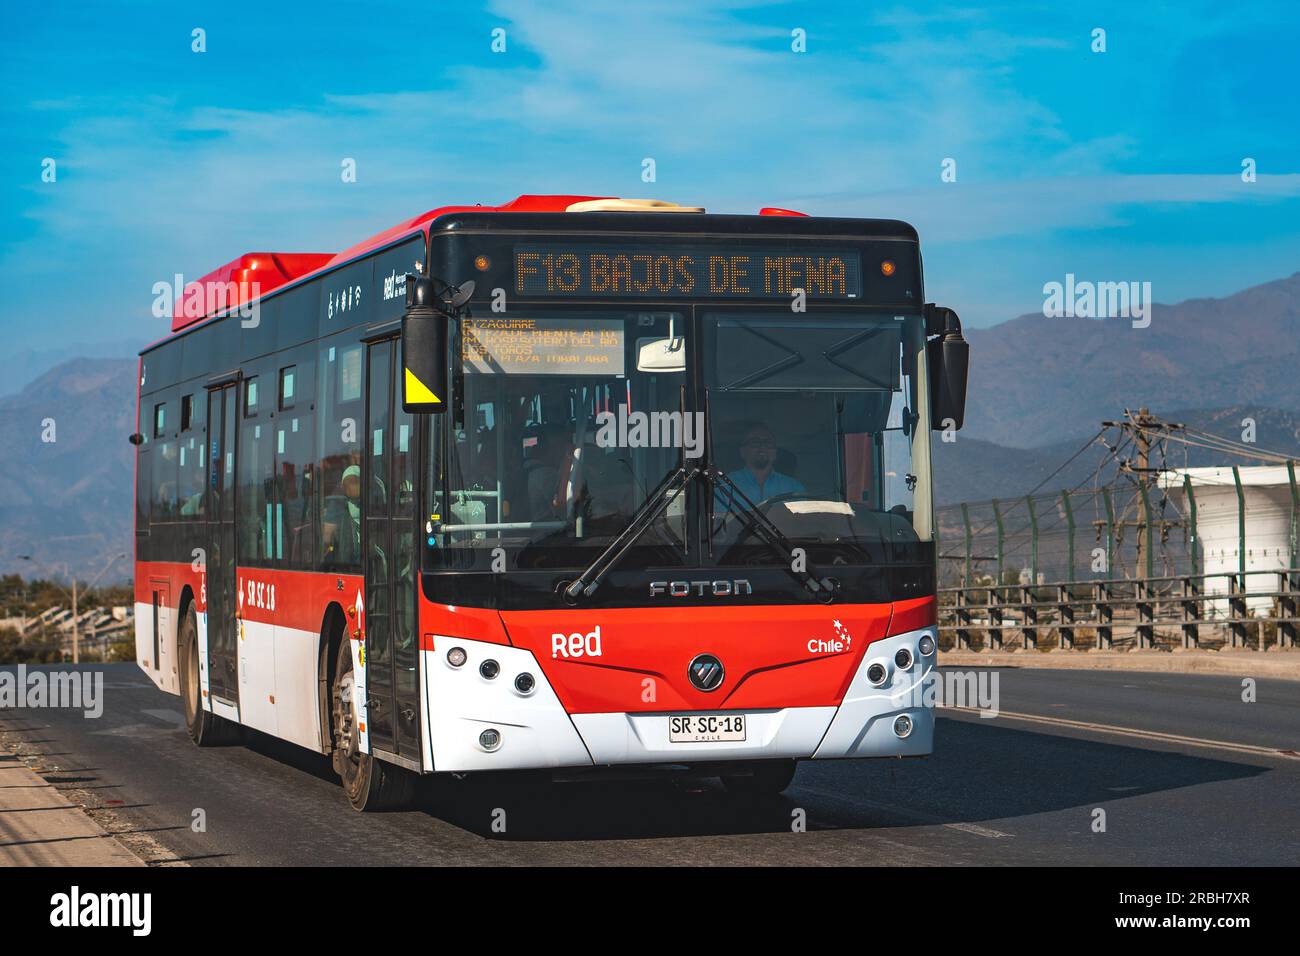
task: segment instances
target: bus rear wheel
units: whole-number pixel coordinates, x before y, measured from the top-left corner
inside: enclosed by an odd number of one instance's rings
[[[238,742],[240,729],[238,725],[205,710],[201,703],[201,684],[199,670],[199,653],[197,641],[197,616],[192,602],[187,609],[178,636],[178,643],[180,650],[180,687],[187,730],[193,741],[200,747],[217,746]]]
[[[354,705],[354,680],[352,654],[345,635],[337,656],[332,701],[334,740],[333,767],[340,777],[346,795],[353,809],[367,812],[400,810],[409,807],[414,798],[416,778],[411,772],[376,759],[360,750],[359,728]]]
[[[729,792],[740,794],[773,796],[781,793],[789,787],[795,774],[796,764],[793,759],[781,759],[758,762],[752,765],[752,772],[748,774],[724,775],[720,778]]]

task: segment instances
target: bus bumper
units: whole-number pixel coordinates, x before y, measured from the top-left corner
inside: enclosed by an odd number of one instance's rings
[[[918,756],[932,752],[934,728],[933,698],[924,691],[933,674],[936,654],[921,656],[917,645],[922,635],[936,636],[933,627],[875,641],[868,649],[839,706],[783,708],[747,711],[746,741],[695,743],[670,743],[666,713],[621,713],[567,714],[530,650],[455,638],[437,637],[437,647],[461,646],[468,657],[461,667],[451,668],[443,653],[425,652],[425,669],[431,709],[429,723],[433,770],[455,772],[662,763],[685,764],[733,760]],[[515,676],[526,671],[537,682],[531,693],[521,695],[515,686]],[[488,681],[479,675],[479,665],[489,657],[500,665],[500,675]],[[866,676],[872,663],[881,663],[888,677],[875,687]],[[905,647],[912,653],[912,666],[899,669],[894,656]],[[479,740],[484,730],[495,730],[497,745],[488,751]],[[901,736],[897,718],[906,716],[910,725]]]

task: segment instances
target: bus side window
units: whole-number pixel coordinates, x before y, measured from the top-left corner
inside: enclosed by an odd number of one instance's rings
[[[273,493],[274,473],[272,422],[268,411],[263,408],[264,398],[261,393],[261,376],[250,376],[243,381],[241,430],[237,460],[237,500],[239,507],[237,555],[240,564],[267,564],[274,558],[273,541],[269,530],[273,527],[274,497]]]
[[[319,525],[313,529],[321,567],[333,570],[359,570],[361,565],[361,460],[364,423],[364,406],[362,388],[364,347],[345,334],[325,340],[320,347],[316,382],[319,399],[317,414],[319,460],[314,471],[315,488],[319,499],[312,518]]]
[[[199,401],[193,393],[181,396],[180,433],[178,459],[178,516],[180,521],[195,522],[203,520],[207,474],[206,401]]]
[[[153,460],[151,471],[152,491],[151,523],[175,521],[177,506],[178,454],[178,443],[174,429],[177,402],[173,399],[154,403]]]
[[[308,352],[293,351],[292,358],[301,360],[295,365],[282,365],[279,374],[278,414],[275,420],[278,525],[275,530],[281,550],[277,551],[285,567],[300,570],[312,570],[316,560],[315,530],[316,526],[316,456],[313,424],[315,346]]]

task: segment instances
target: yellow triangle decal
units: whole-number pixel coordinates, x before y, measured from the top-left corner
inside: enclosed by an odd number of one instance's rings
[[[416,377],[410,369],[404,369],[405,377],[405,384],[404,393],[406,402],[410,404],[441,404],[441,400],[422,382]]]

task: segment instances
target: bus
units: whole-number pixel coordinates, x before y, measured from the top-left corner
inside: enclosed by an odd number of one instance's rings
[[[358,811],[408,806],[422,774],[680,769],[717,778],[736,793],[774,794],[787,788],[800,760],[921,756],[933,751],[933,702],[915,693],[936,667],[936,546],[931,467],[931,432],[961,428],[969,351],[956,312],[924,301],[918,234],[902,221],[817,217],[769,206],[755,215],[723,215],[661,201],[582,196],[521,196],[503,206],[440,206],[339,253],[248,253],[177,290],[169,335],[140,353],[135,491],[135,593],[137,664],[162,691],[180,696],[190,737],[201,747],[237,741],[247,728],[326,755]]]

